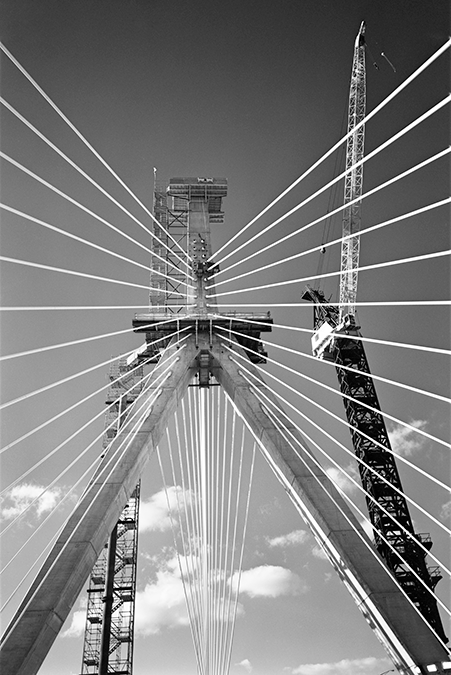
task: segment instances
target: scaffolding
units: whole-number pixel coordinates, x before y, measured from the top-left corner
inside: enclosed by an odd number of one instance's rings
[[[179,260],[188,263],[187,250],[187,229],[188,205],[186,201],[178,198],[168,197],[166,184],[155,182],[153,208],[154,216],[158,222],[153,221],[152,224],[151,265],[149,303],[152,313],[159,314],[186,313],[186,287],[183,283],[187,281],[185,272],[190,269]],[[185,297],[179,296],[181,292]]]
[[[110,672],[119,675],[132,675],[133,660],[134,618],[137,560],[140,483],[138,483],[92,570],[89,581],[86,619],[81,674],[86,675],[105,675]],[[106,452],[126,419],[127,410],[143,389],[143,366],[133,367],[124,359],[120,359],[110,366],[109,376],[111,384],[108,390],[106,402],[109,406],[105,416],[105,428],[103,447]]]

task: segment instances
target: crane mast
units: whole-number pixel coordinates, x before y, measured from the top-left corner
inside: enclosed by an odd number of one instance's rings
[[[442,577],[438,567],[430,568],[426,562],[426,551],[433,547],[430,535],[415,532],[393,453],[368,362],[355,316],[360,244],[360,200],[363,184],[363,166],[360,162],[364,154],[364,126],[366,90],[365,63],[365,23],[362,22],[355,43],[349,96],[348,127],[349,137],[347,143],[344,200],[345,206],[342,228],[341,277],[338,308],[329,304],[323,292],[308,286],[302,298],[315,303],[314,312],[314,333],[312,339],[313,354],[321,359],[334,362],[351,434],[354,451],[359,461],[359,473],[365,496],[376,548],[397,581],[425,619],[443,642],[449,642],[444,632],[436,600],[431,592]]]
[[[341,268],[342,272],[340,284],[340,312],[340,322],[346,314],[354,318],[357,291],[360,238],[360,204],[358,200],[361,196],[363,187],[363,163],[358,164],[363,159],[364,151],[365,124],[361,124],[365,116],[366,91],[365,54],[365,22],[362,22],[355,42],[350,87],[348,114],[348,126],[347,130],[350,134],[347,141],[346,158],[346,170],[344,196],[344,203],[349,204],[344,211],[343,224],[343,235],[341,253]]]

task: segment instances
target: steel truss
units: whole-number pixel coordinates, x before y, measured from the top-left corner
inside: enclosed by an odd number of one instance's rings
[[[153,208],[154,216],[161,226],[153,221],[151,226],[153,235],[151,246],[151,265],[150,284],[149,303],[153,313],[184,313],[186,301],[187,288],[184,282],[188,282],[186,273],[190,268],[180,263],[180,258],[187,263],[186,247],[187,231],[187,201],[168,197],[166,184],[156,183],[154,189],[154,204]],[[180,293],[186,297],[181,297]]]
[[[362,486],[366,492],[366,501],[370,519],[373,526],[376,548],[403,589],[445,644],[448,640],[444,632],[436,601],[428,589],[433,590],[442,577],[438,567],[427,567],[425,550],[418,546],[418,541],[430,551],[432,544],[431,535],[415,533],[407,502],[403,494],[402,485],[383,416],[380,412],[381,408],[362,341],[346,337],[346,332],[353,337],[362,337],[356,325],[351,322],[348,328],[336,333],[326,352],[327,358],[335,363],[347,419],[349,423],[355,455],[371,468],[358,463]],[[314,330],[318,331],[324,324],[336,329],[339,321],[339,313],[336,307],[328,305],[322,292],[309,287],[303,297],[317,303],[314,309]]]

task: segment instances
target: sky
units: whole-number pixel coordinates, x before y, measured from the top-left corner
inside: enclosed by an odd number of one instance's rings
[[[343,136],[354,41],[362,19],[367,23],[367,111],[371,111],[449,38],[449,5],[445,0],[381,2],[376,0],[226,1],[60,0],[1,0],[1,41],[148,208],[152,206],[153,166],[163,182],[173,176],[226,176],[225,223],[212,228],[213,250],[223,245]],[[257,455],[243,575],[242,612],[237,619],[231,675],[377,675],[391,668],[390,662],[261,456]],[[40,499],[41,491],[103,431],[104,393],[100,393],[2,454],[2,489],[78,431],[54,456],[23,479],[0,507],[4,527],[34,497],[37,504],[1,538],[2,561],[6,564],[19,550],[35,527],[44,522],[38,535],[18,554],[3,576],[2,596],[7,598],[72,508],[83,482],[47,523],[44,518],[102,450],[99,441]],[[139,284],[138,288],[2,263],[2,306],[128,305],[146,307],[148,273],[1,209],[1,255]],[[143,512],[140,542],[135,675],[195,675],[195,660],[184,615],[157,463],[151,460],[143,478]],[[148,247],[150,241],[143,228],[119,210],[2,105],[1,112],[2,151]],[[150,256],[4,160],[1,177],[1,202],[148,266]],[[117,310],[1,312],[1,353],[9,354],[130,328],[134,309]],[[129,333],[2,362],[1,401],[6,402],[140,346],[141,337]],[[1,96],[148,227],[149,218],[88,151],[9,60],[1,54]],[[304,282],[238,294],[242,288],[304,277],[339,269],[339,253],[336,246],[329,255],[311,254],[223,286],[225,311],[247,302],[250,311],[270,311],[275,323],[304,328],[312,327],[311,307],[277,307],[281,303],[300,303]],[[449,300],[449,263],[446,257],[360,273],[358,295],[359,302]],[[361,237],[362,266],[450,249],[448,211],[441,207]],[[366,337],[449,349],[449,307],[360,307],[357,316]],[[366,126],[366,154],[448,95],[449,55],[445,54]],[[2,410],[2,448],[107,383],[107,364],[65,384]],[[363,201],[363,228],[448,197],[449,165],[447,157]],[[364,192],[449,146],[449,111],[444,108],[364,166]],[[450,396],[449,356],[367,343],[372,373],[444,396]],[[449,439],[449,412],[442,401],[379,382],[376,386],[383,411],[445,441]],[[341,397],[269,363],[264,369],[275,390],[350,449],[347,428],[269,377],[274,374],[343,419]],[[450,477],[449,449],[392,421],[389,428],[396,452],[443,481]],[[344,165],[343,154],[329,159],[236,241],[241,243],[331,180]],[[42,675],[71,675],[80,672],[82,643],[78,613],[71,616],[41,670]],[[223,267],[273,242],[340,204],[342,183],[335,194],[325,193],[224,263]],[[235,268],[238,274],[340,237],[341,222],[336,217],[326,231],[322,223]],[[400,461],[401,477],[407,493],[442,522],[449,513],[449,495]],[[337,390],[333,367],[268,346],[269,357]],[[436,556],[449,563],[449,544],[441,528],[413,507],[411,512],[418,532],[431,532]],[[297,413],[294,420],[340,464],[356,472],[351,458]],[[275,327],[268,341],[310,354],[310,335]],[[31,579],[30,575],[6,608],[1,622],[6,625]],[[337,279],[331,276],[321,287],[336,299]],[[447,603],[450,587],[443,579],[436,592]],[[332,477],[339,475],[329,459],[321,459]],[[359,492],[348,484],[343,487],[360,504]],[[175,593],[172,608],[166,602],[170,588]],[[97,413],[94,423],[79,431]],[[74,610],[82,611],[82,596]]]

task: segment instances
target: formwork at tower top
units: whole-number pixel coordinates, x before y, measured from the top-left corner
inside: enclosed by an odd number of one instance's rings
[[[227,180],[223,178],[212,178],[171,178],[169,183],[156,182],[154,189],[154,201],[153,208],[154,216],[157,221],[152,223],[152,249],[150,283],[151,290],[149,296],[149,302],[152,313],[158,314],[173,313],[183,313],[187,312],[186,279],[185,270],[189,267],[188,246],[188,205],[191,200],[202,201],[208,204],[208,216],[209,224],[220,224],[224,222],[224,213],[222,209],[222,198],[227,195]],[[165,257],[166,263],[160,259]],[[206,251],[200,251],[201,256]],[[168,279],[169,272],[172,280]]]

